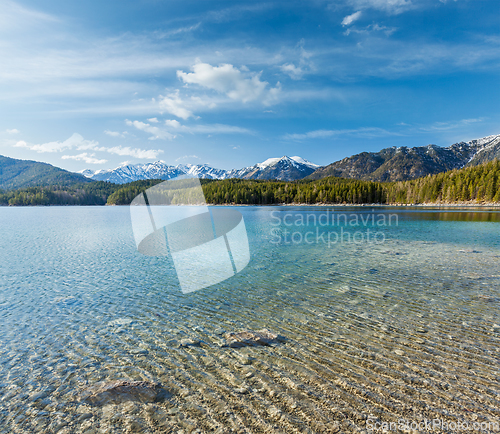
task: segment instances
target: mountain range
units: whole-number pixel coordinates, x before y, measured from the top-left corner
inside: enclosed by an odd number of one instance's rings
[[[364,152],[341,160],[320,168],[307,178],[312,179],[318,179],[330,176],[376,181],[400,181],[407,180],[469,166],[473,166],[500,158],[500,135],[494,135],[471,141],[456,143],[447,147],[441,147],[434,145],[430,145],[423,147],[393,147],[384,149],[378,152]]]
[[[287,181],[301,179],[313,173],[319,166],[298,156],[290,157],[284,156],[280,158],[271,158],[261,163],[241,169],[224,170],[214,168],[204,164],[200,165],[181,165],[173,166],[161,161],[151,163],[128,165],[109,170],[101,170],[93,171],[89,169],[79,172],[92,180],[107,181],[114,183],[122,184],[134,181],[148,179],[170,179],[179,176],[185,176],[209,179],[227,179],[231,178],[268,180],[274,179]]]
[[[431,145],[423,147],[394,147],[383,149],[378,152],[363,152],[322,167],[296,156],[292,157],[271,158],[265,161],[246,168],[229,170],[217,169],[204,164],[200,165],[181,165],[173,166],[161,161],[151,163],[122,166],[112,170],[85,170],[79,173],[72,173],[45,163],[26,160],[21,160],[0,156],[0,189],[7,190],[35,186],[67,186],[77,183],[87,183],[93,180],[107,181],[118,184],[147,179],[169,179],[182,175],[210,179],[226,179],[233,178],[266,180],[273,179],[288,181],[303,179],[319,179],[330,176],[355,179],[378,181],[397,181],[408,180],[453,169],[478,165],[496,159],[500,159],[500,135],[492,135],[480,139],[456,143],[446,147]]]

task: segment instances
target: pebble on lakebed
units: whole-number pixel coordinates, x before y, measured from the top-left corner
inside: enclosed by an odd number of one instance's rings
[[[81,399],[85,403],[98,406],[112,403],[115,404],[130,401],[136,401],[146,403],[159,401],[167,397],[168,393],[161,384],[147,381],[127,381],[123,380],[106,383],[102,383],[89,389],[82,394]]]
[[[257,331],[252,331],[248,330],[237,332],[228,332],[223,335],[226,341],[224,347],[237,348],[248,346],[266,346],[285,341],[285,338],[266,329],[264,329]]]

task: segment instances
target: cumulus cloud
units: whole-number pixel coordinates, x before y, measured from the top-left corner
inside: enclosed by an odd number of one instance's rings
[[[9,134],[17,134],[21,132],[19,130],[14,128],[15,129],[8,129],[5,131]]]
[[[147,119],[149,122],[153,123],[157,123],[159,122],[157,118],[155,117]]]
[[[243,68],[240,70],[230,64],[222,64],[219,66],[213,66],[206,63],[198,62],[192,68],[193,72],[189,73],[178,70],[177,77],[187,84],[196,84],[201,86],[227,95],[230,99],[244,103],[252,101],[259,100],[266,104],[267,102],[266,88],[269,83],[260,79],[261,73],[252,73],[247,71]]]
[[[175,138],[175,135],[172,134],[165,130],[155,126],[151,126],[150,124],[139,121],[134,121],[126,120],[126,124],[129,126],[132,126],[139,130],[143,131],[151,135],[148,140],[166,139],[171,140]]]
[[[344,26],[347,26],[352,24],[352,23],[360,18],[362,14],[362,11],[358,11],[354,13],[345,17],[344,18],[341,24]]]
[[[81,153],[82,154],[74,155],[64,155],[60,158],[67,160],[66,159],[76,160],[79,161],[83,161],[88,164],[104,164],[108,161],[105,159],[99,159],[95,158],[95,154]]]

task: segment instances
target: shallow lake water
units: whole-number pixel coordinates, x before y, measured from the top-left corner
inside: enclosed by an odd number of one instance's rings
[[[500,213],[493,210],[436,210],[356,207],[237,207],[244,217],[250,248],[251,261],[243,271],[216,285],[183,295],[170,257],[144,257],[136,250],[128,207],[0,207],[0,433],[102,433],[143,432],[331,433],[382,432],[383,423],[399,424],[392,432],[426,432],[415,425],[427,419],[443,424],[433,432],[457,432],[456,424],[494,433],[500,421]],[[160,383],[169,393],[159,401],[89,404],[81,397],[96,385],[116,380],[146,380]],[[269,346],[224,348],[224,332],[264,329],[280,334],[286,341]],[[197,344],[184,347],[187,338]]]

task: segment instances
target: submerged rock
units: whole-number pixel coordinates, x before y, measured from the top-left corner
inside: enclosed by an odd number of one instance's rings
[[[195,340],[187,338],[181,340],[179,346],[180,348],[185,347],[200,347],[202,343],[203,342],[199,340]]]
[[[266,329],[263,329],[258,331],[253,331],[247,330],[239,332],[230,332],[223,335],[226,341],[224,347],[237,348],[248,346],[265,346],[284,341],[285,338]]]
[[[102,384],[88,390],[84,393],[81,400],[89,404],[94,405],[116,404],[128,401],[149,402],[156,402],[166,397],[167,393],[159,383],[144,381],[116,381]]]
[[[478,300],[486,302],[498,302],[499,300],[499,299],[493,296],[485,294],[480,294],[473,297],[476,300]]]

